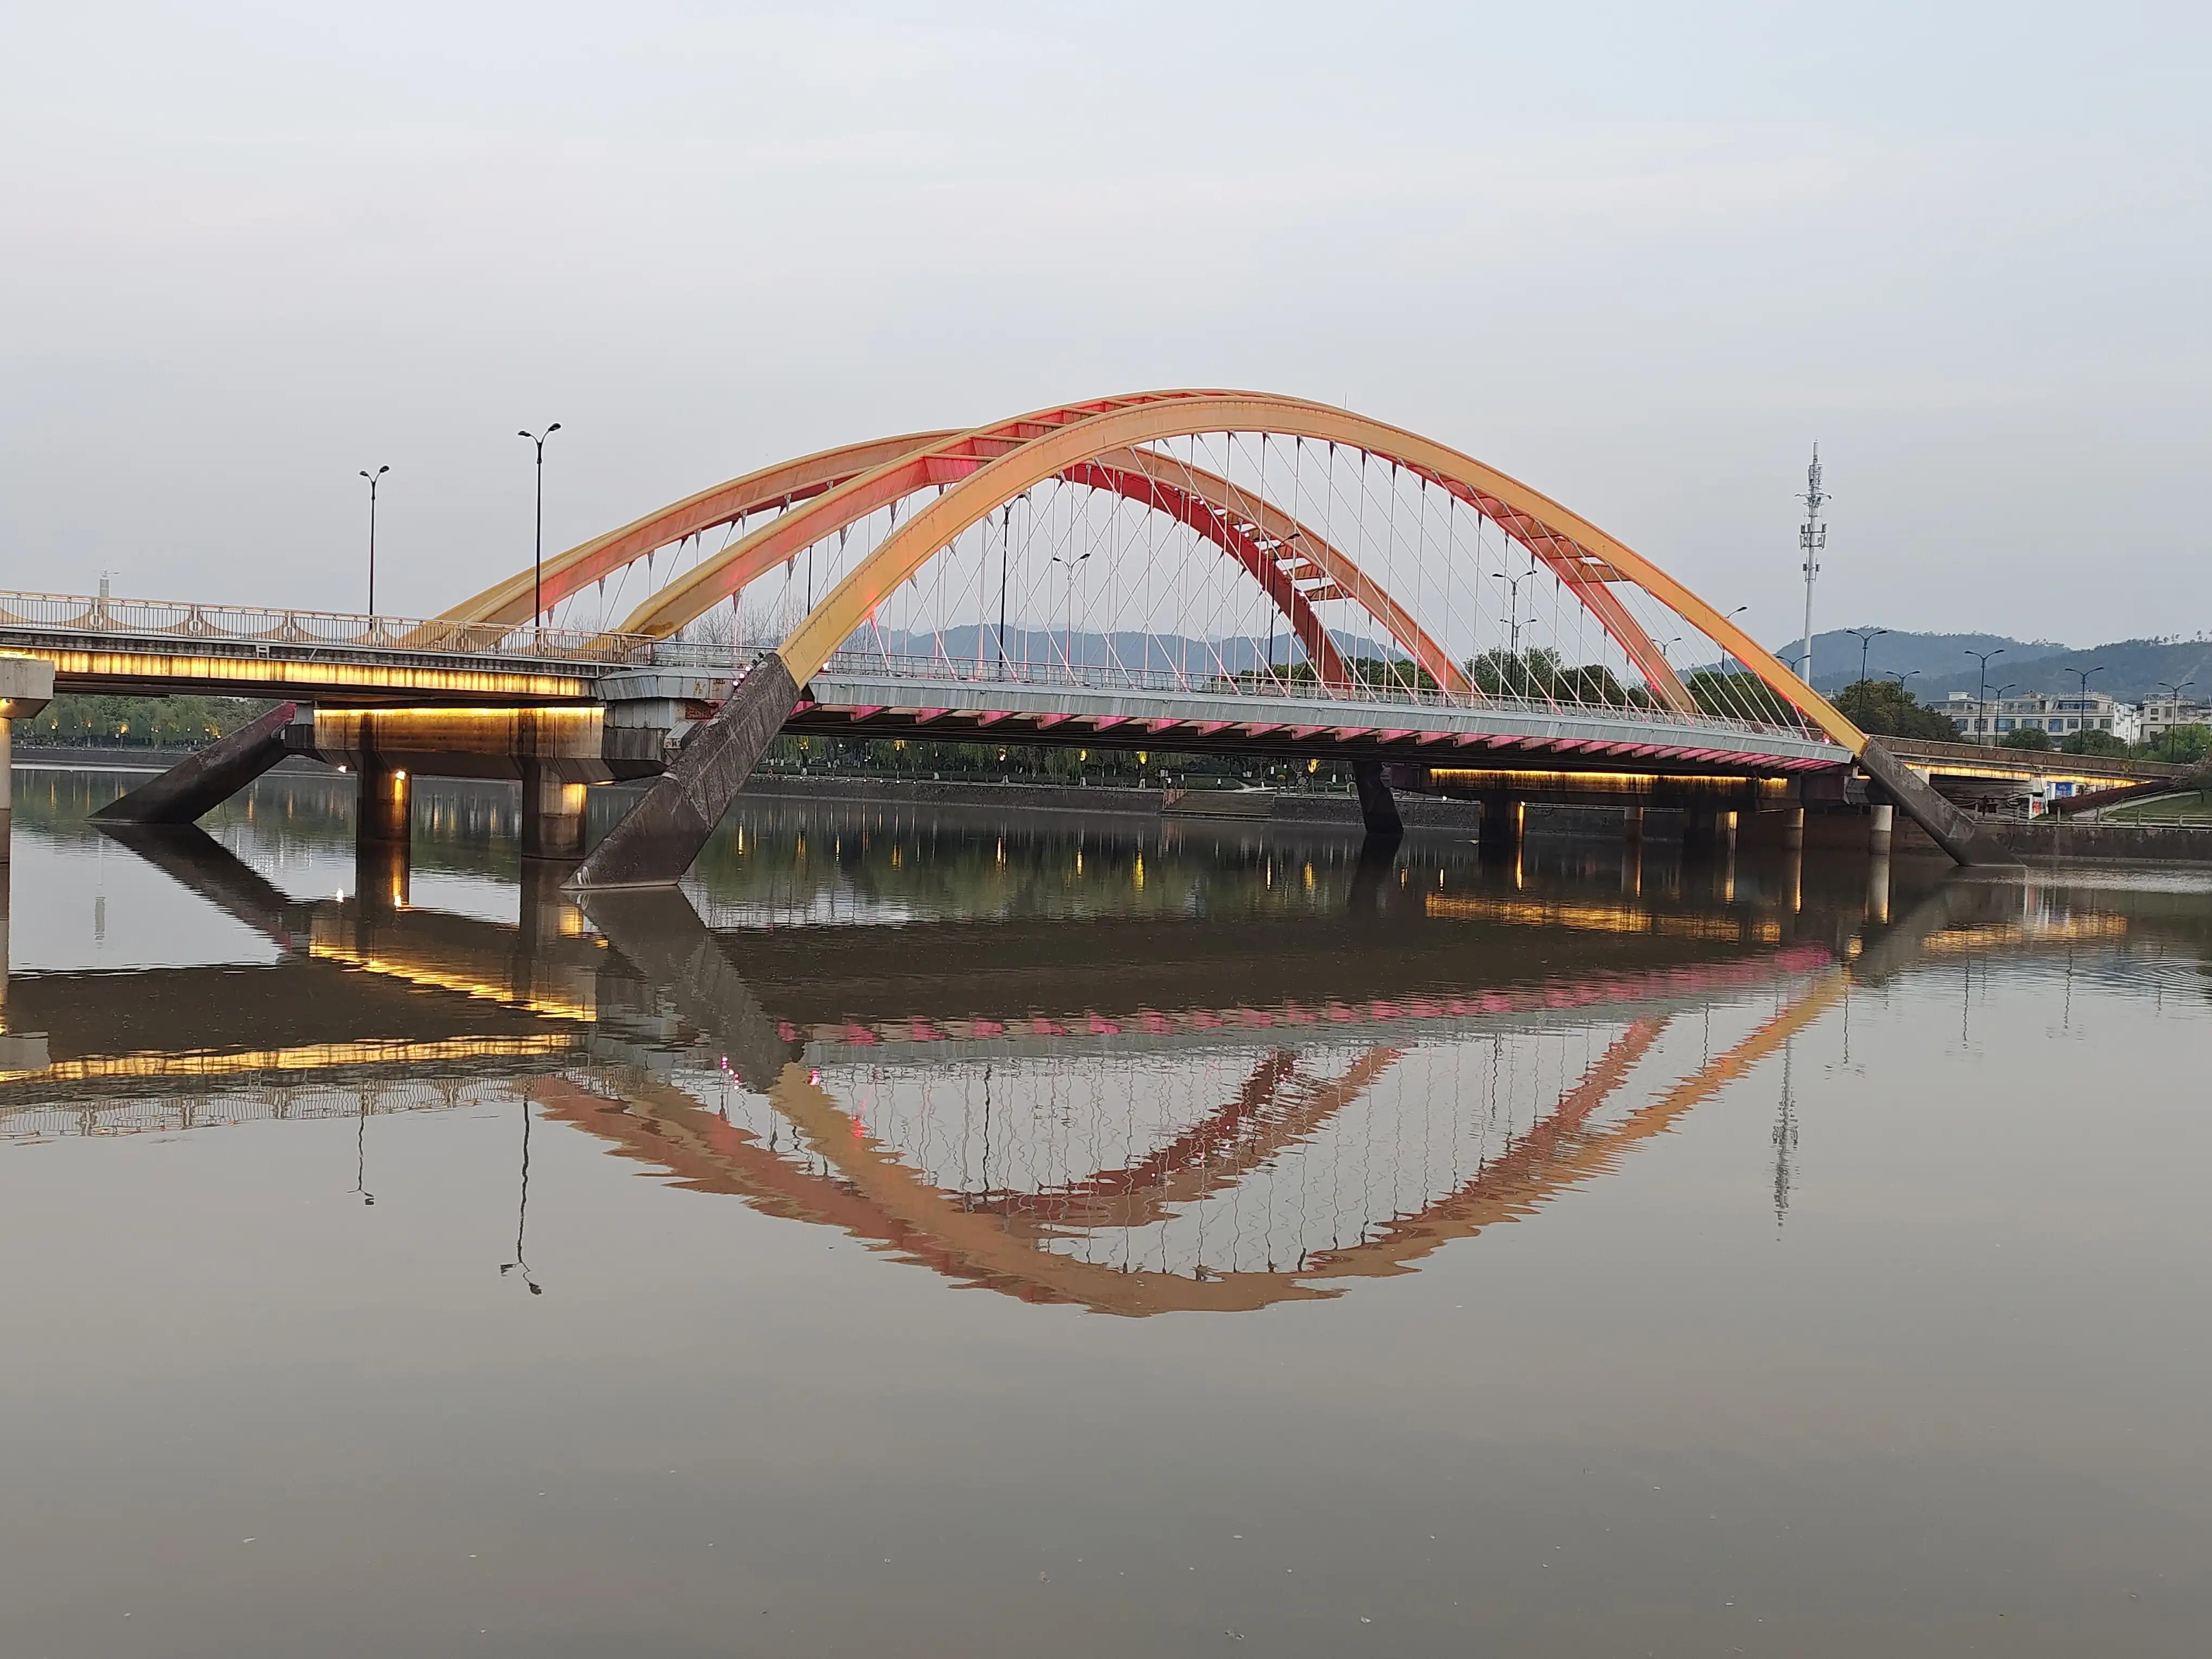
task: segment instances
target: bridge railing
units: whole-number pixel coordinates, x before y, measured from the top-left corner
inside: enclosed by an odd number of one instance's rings
[[[700,668],[735,672],[756,653],[726,643],[688,642],[599,630],[386,617],[295,609],[270,609],[107,597],[0,590],[0,635],[26,633],[122,645],[137,641],[278,653],[420,653],[447,657],[489,657],[575,666]]]
[[[1462,693],[1387,679],[1329,684],[1291,678],[1259,668],[1246,671],[1152,669],[1056,660],[1025,662],[906,655],[854,645],[833,655],[822,671],[826,676],[1103,691],[1158,692],[1248,697],[1258,701],[1345,702],[1367,706],[1498,711],[1535,715],[1607,716],[1760,737],[1820,738],[1802,724],[1762,721],[1707,712],[1689,715],[1645,702],[1583,701],[1564,696]]]

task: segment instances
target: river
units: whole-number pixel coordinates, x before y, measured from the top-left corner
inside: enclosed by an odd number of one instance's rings
[[[1856,854],[1681,856],[1672,845],[1535,836],[1505,862],[1438,835],[1376,859],[1332,830],[774,802],[740,805],[683,894],[572,898],[516,871],[512,794],[425,783],[410,860],[356,861],[345,781],[274,774],[189,834],[118,839],[82,821],[130,779],[27,767],[18,772],[0,1062],[0,1650],[21,1656],[1490,1654],[2193,1654],[2212,1648],[2212,1223],[2208,1223],[2212,875],[2077,869],[2007,880]]]

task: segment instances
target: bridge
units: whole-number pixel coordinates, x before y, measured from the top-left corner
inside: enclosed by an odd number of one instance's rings
[[[1589,520],[1474,457],[1401,428],[1303,398],[1188,389],[1068,404],[987,425],[869,440],[769,466],[703,490],[520,572],[434,618],[411,620],[27,593],[0,593],[0,661],[23,683],[1,715],[34,712],[48,687],[151,693],[191,690],[282,698],[277,709],[108,810],[131,822],[190,822],[289,754],[309,755],[361,776],[362,840],[405,842],[413,776],[514,776],[524,785],[524,856],[569,862],[578,888],[667,884],[681,878],[780,733],[1211,751],[1347,766],[1371,834],[1396,833],[1395,790],[1477,796],[1498,840],[1517,833],[1520,802],[1564,796],[1686,807],[1699,835],[1759,812],[1799,836],[1807,805],[1866,812],[1869,840],[1886,846],[1892,808],[1901,807],[1960,862],[2011,862],[1897,747],[1862,732],[1713,605]],[[582,802],[592,784],[643,782],[636,806],[585,857]],[[2069,757],[2069,771],[2104,781],[2103,763]]]

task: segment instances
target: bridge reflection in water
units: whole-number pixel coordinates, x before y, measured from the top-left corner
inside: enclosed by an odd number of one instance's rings
[[[1461,845],[1413,843],[1379,862],[1331,840],[981,826],[831,810],[755,808],[702,896],[592,895],[583,911],[549,884],[526,890],[514,926],[411,908],[365,878],[356,898],[298,903],[199,831],[131,836],[125,844],[276,946],[270,965],[18,975],[6,1004],[14,1067],[0,1079],[0,1133],[15,1138],[183,1128],[259,1119],[355,1118],[399,1112],[512,1107],[581,1132],[674,1183],[833,1228],[964,1283],[1115,1314],[1238,1310],[1341,1292],[1349,1279],[1406,1272],[1448,1243],[1529,1214],[1605,1174],[1866,984],[1932,957],[2125,936],[2124,914],[2075,912],[2015,887],[1948,882],[1892,900],[1886,864],[1846,866],[1809,884],[1802,863],[1620,866],[1617,896],[1601,892],[1570,845],[1555,867],[1485,866]]]

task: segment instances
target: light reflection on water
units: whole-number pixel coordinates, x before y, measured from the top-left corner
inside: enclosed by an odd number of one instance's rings
[[[1191,1458],[1179,1419],[1228,1371],[1290,1367],[1251,1418],[1306,1432],[1304,1539],[1334,1560],[1334,1594],[1376,1603],[1405,1643],[1498,1638],[1504,1650],[1651,1632],[1700,1651],[1741,1621],[1692,1587],[1762,1563],[1771,1651],[1964,1650],[1989,1621],[2051,1644],[2118,1625],[2109,1567],[2056,1509],[2039,1531],[1964,1488],[1936,1499],[1891,1465],[1899,1420],[1949,1422],[1933,1450],[2054,1504],[2096,1482],[2099,1526],[2164,1561],[2212,1538],[2212,1515],[2175,1473],[2208,1356],[2158,1310],[2207,1288],[2189,1161],[2212,1148],[2198,1112],[2212,882],[2175,872],[1964,879],[1911,862],[1679,858],[1670,848],[1536,839],[1507,865],[1439,837],[1378,860],[1324,832],[754,804],[739,811],[684,895],[568,897],[544,874],[514,881],[512,802],[495,787],[426,786],[410,863],[357,866],[344,786],[279,774],[191,836],[114,840],[81,823],[118,781],[54,771],[19,779],[0,1139],[13,1260],[40,1260],[58,1218],[222,1267],[171,1287],[234,1343],[222,1364],[329,1364],[315,1285],[332,1281],[387,1346],[352,1358],[341,1393],[412,1407],[373,1432],[306,1433],[288,1454],[330,1474],[287,1498],[310,1532],[369,1487],[375,1525],[442,1536],[471,1492],[417,1460],[489,1435],[499,1387],[574,1391],[555,1449],[505,1449],[544,1481],[605,1469],[629,1507],[548,1530],[526,1516],[474,1522],[533,1559],[641,1560],[713,1520],[757,1551],[738,1577],[583,1596],[538,1565],[479,1600],[421,1564],[400,1570],[411,1611],[386,1626],[277,1599],[325,1650],[445,1650],[462,1633],[621,1632],[635,1651],[695,1651],[744,1599],[768,1603],[773,1650],[1021,1646],[986,1613],[1048,1523],[966,1484],[1005,1456],[1085,1492],[1091,1548],[1121,1552],[1067,1650],[1183,1649],[1267,1631],[1281,1651],[1340,1651],[1314,1607],[1222,1560],[1200,1516],[1272,1489],[1282,1450]],[[98,1249],[8,1292],[15,1382],[67,1422],[71,1379],[125,1414],[160,1415],[137,1389],[209,1376],[198,1336],[133,1348],[143,1293]],[[845,1584],[835,1614],[808,1606],[793,1540],[846,1550],[879,1536],[828,1398],[904,1449],[886,1493],[973,1547],[933,1558],[927,1586]],[[191,1592],[130,1525],[131,1477],[88,1447],[83,1467],[27,1456],[26,1490],[110,1534],[192,1632],[181,1650],[249,1648],[269,1591]],[[685,1430],[674,1506],[628,1490],[656,1461],[607,1425],[634,1360],[674,1396],[757,1389],[817,1439],[796,1466],[772,1424]],[[1824,1601],[1815,1564],[1659,1527],[1627,1473],[1657,1467],[1743,1514],[1791,1513],[1869,1586],[1847,1611]],[[2086,1432],[2096,1382],[1976,1322],[2069,1296],[2094,1260],[2100,1301],[2051,1322],[2051,1344],[2124,1346],[2126,1421],[2161,1442],[2163,1462]],[[12,1504],[9,1534],[51,1571],[15,1583],[58,1650],[95,1608],[97,1577],[52,1567],[54,1533]],[[1595,1503],[1498,1426],[1470,1439],[1455,1379],[1481,1374],[1531,1434],[1612,1471]],[[1522,1550],[1516,1516],[1583,1534],[1595,1565],[1568,1601],[1471,1547]],[[2207,1614],[2202,1590],[2169,1580],[2125,1610],[2135,1650],[2185,1650]],[[1948,1579],[1889,1557],[1882,1503],[1937,1503],[1955,1543]],[[276,1470],[260,1431],[216,1408],[204,1439],[218,1504]],[[1443,1552],[1328,1516],[1344,1497],[1419,1511]],[[984,1402],[1049,1387],[1058,1438],[972,1417]],[[2092,1152],[2150,1137],[2172,1156],[2116,1170]],[[1222,1577],[1162,1590],[1178,1549]],[[64,1499],[87,1467],[106,1473],[108,1503]],[[1036,1304],[1115,1316],[1079,1336]],[[825,1278],[817,1253],[844,1242],[868,1255]],[[1471,1482],[1432,1491],[1421,1447]],[[337,1604],[390,1588],[341,1573]],[[1934,1625],[1883,1611],[1934,1595]],[[466,1235],[453,1265],[410,1253]],[[753,1512],[766,1479],[784,1520]]]

